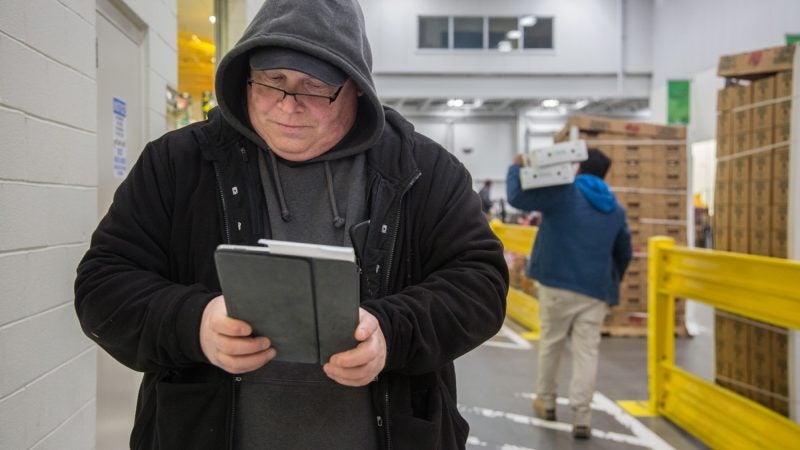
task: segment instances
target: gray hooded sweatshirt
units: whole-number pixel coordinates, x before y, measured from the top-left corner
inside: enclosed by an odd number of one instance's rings
[[[267,0],[245,31],[243,37],[221,61],[216,76],[216,90],[219,107],[225,119],[258,147],[261,180],[269,213],[267,220],[272,239],[350,246],[347,229],[366,218],[366,180],[363,153],[377,142],[384,128],[384,111],[376,95],[371,75],[371,54],[360,7],[356,0]],[[272,361],[260,369],[242,376],[237,405],[234,439],[236,448],[304,449],[315,448],[369,449],[377,447],[377,435],[368,387],[352,388],[337,384],[326,376],[320,366]],[[285,47],[301,51],[336,65],[355,82],[363,93],[359,98],[356,122],[348,134],[330,150],[317,158],[301,163],[283,161],[274,154],[251,126],[247,113],[246,94],[250,51],[261,47]]]

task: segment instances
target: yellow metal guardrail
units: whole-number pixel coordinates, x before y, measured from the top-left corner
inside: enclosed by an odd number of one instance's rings
[[[720,309],[775,325],[796,329],[800,328],[800,263],[789,260],[675,246],[673,238],[655,237],[648,241],[648,366],[650,395],[649,406],[651,413],[663,415],[689,432],[712,448],[754,448],[777,449],[799,448],[800,442],[800,426],[783,416],[729,390],[702,379],[674,365],[674,300],[676,296],[688,298],[708,304]]]
[[[530,330],[522,335],[525,339],[534,340],[539,339],[540,326],[538,312],[538,300],[521,290],[514,288],[509,288],[507,299],[507,316]],[[496,219],[489,223],[493,231],[501,241],[507,251],[523,255],[528,255],[532,248],[538,228],[529,226],[505,224]]]

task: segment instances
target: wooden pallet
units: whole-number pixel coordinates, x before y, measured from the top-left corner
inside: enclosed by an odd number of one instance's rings
[[[601,329],[601,336],[620,337],[647,337],[648,330],[646,325],[641,326],[611,325],[604,325]],[[675,326],[675,336],[680,337],[688,337],[690,336],[685,325]]]

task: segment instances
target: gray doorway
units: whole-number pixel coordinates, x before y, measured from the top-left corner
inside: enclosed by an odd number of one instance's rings
[[[144,109],[144,50],[145,26],[129,11],[123,11],[107,0],[98,0],[96,6],[97,66],[97,150],[98,175],[97,206],[98,219],[103,217],[111,204],[114,192],[126,175],[141,152],[144,133],[143,125]],[[129,436],[132,427],[140,374],[123,366],[98,348],[97,369],[97,396],[96,449],[129,448]]]

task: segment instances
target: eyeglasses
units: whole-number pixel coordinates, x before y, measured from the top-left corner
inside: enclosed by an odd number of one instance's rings
[[[266,99],[277,101],[284,101],[288,95],[294,97],[295,102],[306,105],[318,107],[328,106],[336,100],[340,93],[344,85],[341,86],[330,96],[306,93],[290,92],[280,88],[250,79],[246,83],[255,90],[256,95]]]

